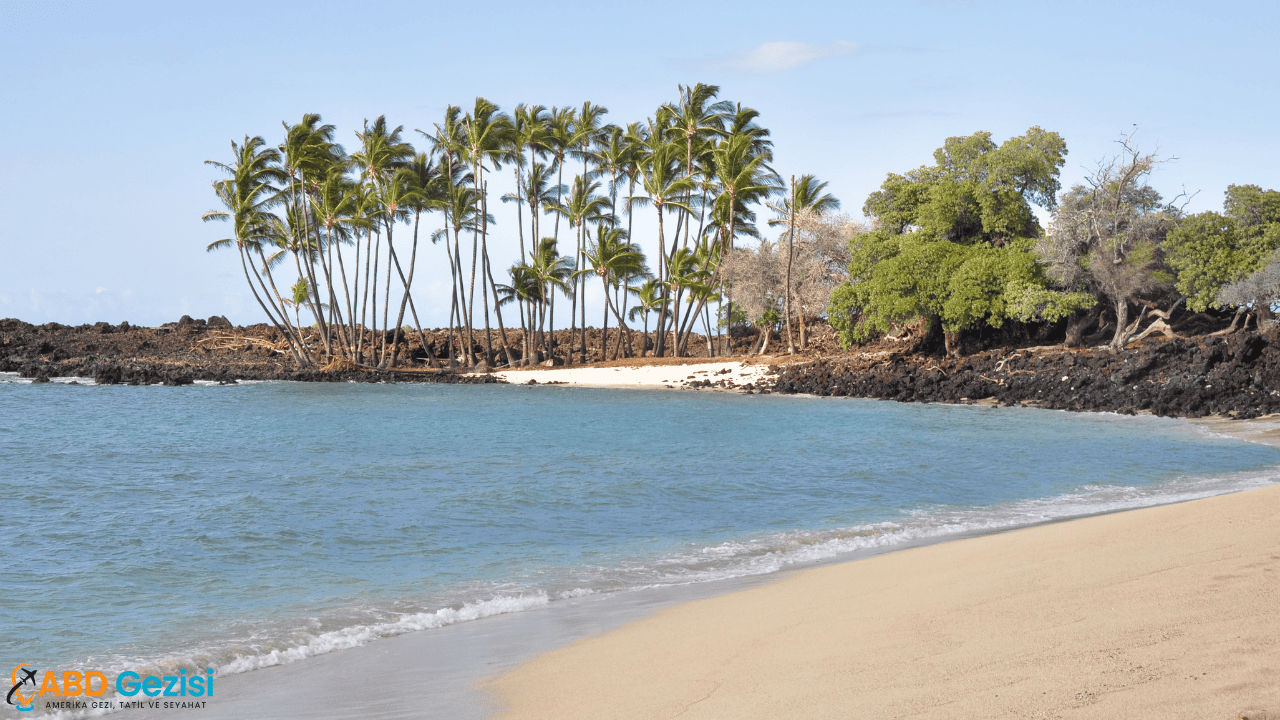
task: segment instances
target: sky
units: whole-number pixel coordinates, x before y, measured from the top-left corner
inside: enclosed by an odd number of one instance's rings
[[[607,106],[612,123],[642,121],[689,84],[719,85],[721,98],[756,108],[775,143],[774,167],[781,176],[815,173],[854,218],[887,175],[924,166],[947,137],[990,131],[997,143],[1037,126],[1062,134],[1070,151],[1061,177],[1064,189],[1080,181],[1136,127],[1136,144],[1167,159],[1149,181],[1167,197],[1190,194],[1189,212],[1217,210],[1230,183],[1280,188],[1276,68],[1280,67],[1280,5],[1265,2],[1043,3],[933,0],[897,2],[507,3],[382,2],[374,6],[327,2],[117,3],[0,0],[0,213],[0,315],[32,322],[161,324],[181,317],[223,315],[240,325],[266,320],[249,293],[235,251],[205,252],[206,245],[225,236],[228,226],[200,220],[216,203],[210,183],[221,177],[205,160],[230,161],[230,141],[261,134],[271,146],[282,141],[282,124],[318,111],[351,150],[362,122],[383,115],[422,151],[429,147],[415,129],[431,129],[451,103],[465,107],[482,95],[508,111],[519,103]],[[447,324],[448,271],[443,249],[424,242],[413,293],[425,327]],[[490,202],[497,221],[490,244],[496,276],[518,256],[514,206]],[[653,255],[657,223],[638,214],[634,238]],[[588,303],[588,323],[597,326],[604,306],[597,290]],[[490,192],[507,193],[510,169],[504,167]],[[433,215],[423,233],[441,225]]]

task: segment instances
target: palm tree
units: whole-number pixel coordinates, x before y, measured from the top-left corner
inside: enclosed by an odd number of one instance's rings
[[[533,270],[526,262],[522,262],[511,265],[508,271],[511,281],[510,285],[498,284],[496,288],[498,305],[506,305],[512,302],[517,302],[520,309],[522,336],[522,348],[523,364],[529,364],[532,350],[531,329],[533,322],[533,310],[541,295],[541,289]]]
[[[433,163],[430,156],[425,153],[417,153],[406,170],[411,177],[414,191],[408,202],[414,216],[414,230],[408,282],[405,287],[397,322],[397,328],[403,320],[406,300],[413,316],[415,327],[418,331],[420,344],[425,352],[427,344],[409,289],[414,275],[418,243],[421,214],[441,207],[444,203],[445,191],[443,179],[438,166]],[[433,354],[428,353],[428,365],[435,368],[435,358]]]
[[[691,86],[678,86],[680,97],[676,103],[663,105],[658,114],[669,117],[670,126],[667,131],[667,139],[682,146],[686,177],[693,178],[695,162],[707,152],[711,139],[723,135],[725,121],[734,108],[728,101],[712,102],[719,93],[719,86],[699,84]],[[682,215],[681,220],[684,224],[683,247],[688,245],[690,223]],[[686,192],[685,204],[691,206],[694,187]],[[681,231],[678,224],[677,235]]]
[[[630,197],[629,202],[639,204],[653,204],[658,214],[659,279],[664,285],[664,293],[668,292],[666,284],[667,274],[667,258],[663,217],[664,211],[681,210],[688,212],[688,205],[680,199],[696,185],[690,177],[680,177],[678,147],[671,145],[661,145],[647,158],[642,167],[642,187],[648,197]],[[659,316],[656,329],[657,334],[655,356],[662,357],[665,348],[666,314],[669,303],[665,301],[669,297],[664,295],[664,303],[659,309]],[[673,252],[678,239],[673,237]]]
[[[730,135],[718,143],[713,153],[713,160],[721,191],[716,200],[717,209],[728,222],[723,236],[719,254],[722,258],[733,248],[738,218],[747,212],[745,205],[763,200],[780,190],[780,181],[768,164],[772,154],[767,150],[759,150],[755,138],[747,134]],[[732,300],[730,300],[730,314],[732,311]]]
[[[306,197],[317,188],[321,179],[336,165],[345,164],[345,151],[333,142],[335,127],[331,125],[321,125],[321,115],[308,112],[297,125],[282,124],[286,132],[285,140],[279,147],[282,157],[282,168],[289,177],[289,206],[299,222],[290,224],[290,229],[299,236],[290,242],[300,249],[305,258],[305,264],[298,258],[300,276],[307,278],[312,293],[306,300],[312,304],[313,313],[322,303],[316,290],[318,283],[314,268],[317,263],[326,271],[326,283],[329,287],[330,305],[334,299],[332,280],[324,263],[318,238],[312,243],[312,230]],[[326,353],[332,356],[330,330],[321,313],[317,315],[317,324]]]
[[[448,253],[447,228],[454,227],[454,242],[450,258],[453,280],[453,292],[451,298],[450,324],[457,318],[458,347],[464,344],[462,327],[466,327],[464,363],[467,367],[473,364],[473,352],[474,344],[471,319],[465,304],[466,290],[463,283],[459,231],[464,226],[475,231],[470,222],[459,223],[454,220],[462,213],[471,218],[475,213],[475,203],[473,199],[465,212],[459,202],[461,189],[473,183],[474,177],[466,168],[466,163],[463,157],[465,150],[465,133],[461,118],[462,112],[458,106],[451,105],[446,108],[443,125],[434,124],[434,135],[418,129],[417,131],[432,142],[432,152],[440,156],[443,169],[445,201],[444,205],[446,228],[446,249]],[[453,363],[453,347],[449,350],[451,368]],[[452,333],[449,342],[453,344]]]
[[[513,197],[509,194],[501,198],[505,202],[512,201],[517,202],[518,229],[520,244],[521,262],[526,262],[526,252],[522,213],[524,197],[523,192],[526,186],[522,176],[522,171],[525,166],[525,149],[529,151],[529,165],[531,169],[536,165],[534,155],[540,152],[548,134],[547,123],[547,110],[545,106],[519,104],[514,111],[509,139],[517,190],[513,201],[507,198]],[[536,225],[536,216],[531,216],[531,224],[530,243],[534,242],[537,236]]]
[[[602,225],[596,226],[596,238],[586,249],[585,258],[590,267],[578,270],[577,275],[594,274],[602,280],[606,304],[602,326],[601,360],[606,360],[608,313],[613,312],[619,323],[619,334],[625,325],[622,315],[612,303],[610,290],[624,278],[639,275],[645,272],[645,259],[642,251],[627,240],[623,230]]]
[[[510,118],[500,112],[498,107],[485,98],[477,97],[474,104],[473,112],[467,114],[463,121],[465,158],[471,163],[480,205],[477,209],[480,219],[479,235],[481,264],[482,303],[485,323],[486,357],[493,358],[492,338],[489,323],[489,301],[488,290],[493,284],[487,251],[487,231],[489,220],[487,209],[487,186],[483,175],[486,161],[492,162],[495,170],[500,170],[500,163],[511,158],[510,139],[513,128]],[[474,293],[474,279],[476,259],[475,234],[473,234],[472,278],[470,304],[473,313]],[[501,332],[505,336],[499,309],[497,315]],[[507,353],[509,363],[513,362],[508,346]]]
[[[467,307],[459,237],[464,230],[473,233],[477,233],[480,223],[476,214],[478,192],[468,183],[448,184],[446,179],[445,195],[441,204],[446,216],[446,225],[442,232],[446,242],[446,250],[449,251],[448,230],[453,230],[453,249],[449,255],[454,288],[451,313],[451,320],[456,315],[458,323],[459,346],[465,345],[464,365],[469,366],[474,362],[473,354],[474,340],[470,331],[472,323]],[[465,325],[467,329],[464,341],[462,329]],[[432,239],[437,240],[440,233]]]
[[[558,188],[564,188],[563,179],[563,168],[565,157],[573,145],[574,135],[575,114],[572,108],[556,108],[552,107],[547,119],[546,132],[542,140],[543,146],[552,159],[552,165],[558,173],[556,184]],[[556,215],[553,236],[558,242],[559,216]],[[558,193],[555,204],[560,204],[562,197]]]
[[[664,289],[660,281],[656,278],[649,278],[639,287],[627,286],[627,292],[636,297],[637,305],[630,311],[628,318],[633,321],[642,316],[644,324],[644,336],[647,342],[648,332],[648,320],[650,313],[664,305]]]
[[[592,153],[592,158],[598,167],[597,174],[602,176],[606,174],[609,178],[608,190],[610,199],[611,214],[617,215],[616,203],[620,179],[628,174],[628,169],[632,164],[631,159],[634,154],[634,147],[629,143],[623,130],[615,126],[609,126],[606,134]]]
[[[400,170],[406,167],[415,154],[413,147],[402,139],[403,125],[389,130],[385,116],[379,116],[371,126],[365,120],[363,132],[356,133],[361,142],[361,150],[351,156],[353,163],[363,171],[366,182],[370,184],[374,195],[382,205],[377,215],[386,234],[388,250],[387,268],[385,281],[383,331],[386,332],[391,268],[393,264],[404,282],[404,275],[394,248],[393,237],[394,223],[406,218],[405,209],[401,207],[402,196],[399,190],[391,190],[392,195],[387,194],[389,181]],[[373,330],[377,332],[377,309],[378,247],[371,257],[366,256],[366,262],[373,262]],[[379,365],[385,358],[385,334],[383,344],[383,357],[379,359]],[[379,249],[381,237],[379,233]]]
[[[322,263],[325,268],[326,282],[329,286],[331,327],[338,327],[338,341],[345,347],[348,358],[354,361],[353,351],[354,347],[349,330],[346,326],[342,306],[337,299],[333,279],[335,271],[340,275],[343,289],[347,317],[351,315],[351,295],[342,254],[342,245],[351,244],[354,233],[364,223],[356,216],[357,200],[352,183],[346,178],[346,167],[336,164],[327,173],[314,192],[308,195],[311,211],[319,230],[323,232],[323,245],[329,256]],[[334,268],[335,253],[338,267]]]
[[[529,265],[539,284],[541,291],[540,299],[541,317],[538,325],[540,329],[549,318],[550,330],[550,343],[544,338],[542,344],[550,356],[554,350],[554,314],[547,311],[548,305],[553,301],[556,290],[568,296],[570,290],[569,281],[574,271],[572,259],[559,254],[555,238],[543,238],[540,242],[537,250],[532,254]]]
[[[722,257],[719,243],[714,242],[709,235],[704,235],[694,247],[686,249],[691,251],[690,260],[694,272],[689,273],[682,289],[688,289],[690,294],[688,300],[693,309],[688,313],[677,336],[679,354],[685,354],[687,347],[687,343],[695,322],[700,316],[703,320],[709,354],[713,354],[711,343],[712,330],[710,324],[709,314],[703,314],[709,303],[721,299],[715,292],[715,284],[714,279]]]
[[[788,238],[788,256],[785,277],[785,290],[784,311],[789,353],[794,353],[795,349],[792,337],[791,310],[792,267],[794,256],[794,238],[797,215],[806,212],[810,212],[820,215],[839,209],[841,203],[833,196],[824,192],[828,182],[819,182],[813,174],[805,174],[797,181],[794,174],[791,178],[789,199],[780,204],[769,206],[780,216],[769,221],[769,226],[775,226],[785,224],[789,225]],[[801,332],[801,349],[805,346],[804,316],[800,318]]]
[[[262,250],[263,243],[273,240],[270,208],[281,201],[280,190],[272,183],[287,181],[287,175],[279,168],[280,154],[276,149],[264,148],[266,143],[261,136],[245,137],[243,144],[231,143],[234,159],[231,164],[212,161],[205,162],[225,172],[232,177],[213,183],[215,192],[225,209],[208,211],[201,216],[203,221],[231,221],[233,228],[232,237],[218,240],[206,246],[208,251],[235,246],[239,252],[244,275],[254,297],[277,330],[287,341],[296,362],[302,367],[310,364],[309,355],[289,324],[284,308],[275,305],[271,295],[280,296],[269,291],[251,258],[254,253],[262,260],[265,274],[271,274]]]
[[[690,304],[701,293],[710,292],[711,273],[706,268],[706,262],[695,249],[683,247],[678,249],[671,259],[666,284],[672,307],[672,327],[675,332],[674,356],[679,357],[682,351],[681,334],[682,327],[679,316],[679,305],[685,291],[688,290]]]
[[[600,186],[599,182],[589,181],[581,176],[574,178],[573,188],[560,204],[550,206],[546,211],[565,217],[577,234],[577,247],[582,248],[585,244],[587,223],[611,222],[612,216],[608,212],[608,200],[596,192]],[[571,308],[571,318],[577,319],[579,285],[575,281],[573,294],[573,304]],[[585,321],[581,329],[581,350],[584,363],[586,358]],[[575,280],[579,277],[576,271],[582,269],[582,258],[580,252],[575,252]],[[572,352],[568,359],[572,363]]]
[[[585,100],[580,110],[575,112],[569,154],[581,160],[582,168],[580,175],[584,182],[590,179],[594,174],[589,169],[589,162],[592,157],[592,149],[608,131],[601,123],[602,117],[608,113],[608,109]],[[574,304],[581,308],[578,323],[582,329],[583,346],[582,350],[585,362],[585,286],[578,277],[574,277]],[[575,258],[578,267],[582,268],[584,264],[583,256],[587,240],[585,229],[581,228],[579,232]]]

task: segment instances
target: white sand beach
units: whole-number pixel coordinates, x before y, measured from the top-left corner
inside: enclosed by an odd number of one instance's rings
[[[771,373],[770,365],[762,362],[729,361],[723,362],[691,360],[681,364],[665,364],[586,366],[546,369],[522,369],[501,371],[492,373],[511,384],[555,384],[591,387],[628,388],[679,388],[694,382],[708,381],[719,384],[726,389],[757,383]]]
[[[503,706],[503,720],[597,718],[1056,718],[1280,718],[1280,486],[1178,504],[1106,515],[922,547],[798,573],[774,584],[670,608],[647,619],[539,656],[486,684]]]

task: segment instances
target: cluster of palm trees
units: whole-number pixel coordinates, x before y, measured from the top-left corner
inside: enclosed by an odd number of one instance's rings
[[[650,119],[621,127],[603,122],[607,109],[588,102],[575,109],[520,104],[509,116],[481,97],[469,111],[450,105],[441,123],[419,132],[431,149],[420,153],[381,117],[356,132],[360,147],[350,154],[334,140],[334,128],[312,113],[285,128],[285,141],[273,149],[259,136],[232,144],[232,162],[209,162],[227,174],[213,185],[223,208],[205,214],[204,219],[230,222],[233,235],[209,245],[209,250],[234,247],[253,295],[302,367],[333,361],[380,369],[396,365],[407,310],[423,344],[427,346],[412,295],[422,216],[440,213],[439,229],[429,233],[431,243],[444,243],[452,281],[446,357],[469,367],[482,360],[515,364],[558,354],[566,361],[588,360],[585,299],[593,275],[604,291],[604,339],[612,316],[618,326],[612,356],[637,353],[627,321],[643,319],[646,349],[651,316],[656,316],[653,355],[684,355],[690,336],[700,323],[711,355],[726,351],[714,337],[732,299],[719,265],[738,237],[758,235],[753,208],[784,189],[772,167],[770,132],[757,124],[757,111],[717,99],[717,86],[679,86],[679,99],[661,106]],[[500,198],[517,208],[519,258],[498,283],[490,262],[489,174],[506,166],[511,166],[516,189]],[[643,206],[657,214],[657,273],[632,237],[634,214]],[[557,347],[553,340],[556,296],[570,306],[570,344]],[[520,321],[522,347],[512,348],[502,314],[514,306]],[[297,272],[297,281],[282,294],[272,273],[286,262]],[[411,242],[396,245],[395,229],[411,227]],[[301,329],[301,308],[314,316],[314,328]],[[498,355],[491,316],[498,322]]]

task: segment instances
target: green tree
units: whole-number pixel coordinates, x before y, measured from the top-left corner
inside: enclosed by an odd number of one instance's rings
[[[1198,311],[1223,306],[1218,296],[1222,288],[1260,270],[1280,244],[1280,192],[1270,190],[1264,191],[1257,185],[1232,185],[1227,188],[1223,213],[1205,212],[1182,219],[1165,240],[1166,260],[1177,276],[1176,289],[1187,298],[1187,308]]]
[[[1058,175],[1066,153],[1065,142],[1055,133],[1032,127],[1027,133],[996,146],[987,132],[949,139],[934,154],[936,164],[901,175],[892,174],[864,205],[864,212],[878,221],[879,229],[856,236],[851,242],[850,282],[832,294],[831,320],[845,344],[868,337],[871,332],[887,332],[898,323],[922,319],[932,328],[941,326],[947,354],[958,354],[958,334],[983,322],[999,328],[1008,318],[1010,307],[1027,308],[1026,304],[1011,303],[1004,293],[1025,290],[1024,282],[997,284],[992,273],[994,268],[1023,268],[1035,265],[1029,241],[1044,234],[1031,207],[1035,204],[1052,210],[1059,185]],[[985,278],[980,298],[962,281],[953,282],[953,275],[967,266],[964,278]]]

